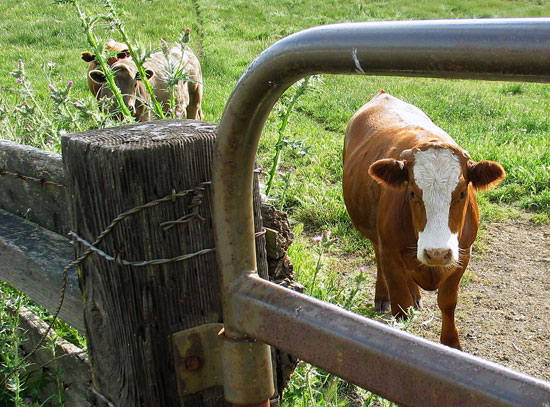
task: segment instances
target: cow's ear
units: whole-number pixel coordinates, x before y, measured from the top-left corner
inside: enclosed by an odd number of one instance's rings
[[[89,72],[89,76],[95,83],[102,84],[106,82],[106,80],[104,72],[96,69]]]
[[[504,168],[498,163],[491,161],[484,161],[476,162],[470,161],[468,164],[468,179],[477,190],[487,190],[496,186],[506,175]]]
[[[146,76],[148,80],[152,78],[154,76],[154,72],[153,71],[149,69],[145,69]],[[139,72],[138,72],[135,77],[136,80],[141,80],[141,76]]]
[[[85,51],[83,52],[82,52],[81,56],[84,61],[89,62],[95,61],[95,55],[91,54],[89,51]]]
[[[387,159],[382,159],[375,162],[370,166],[369,173],[378,183],[390,186],[391,187],[398,188],[408,181],[408,172],[407,167],[404,161],[389,158]]]

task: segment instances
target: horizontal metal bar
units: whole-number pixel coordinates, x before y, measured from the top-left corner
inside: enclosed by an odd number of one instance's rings
[[[326,370],[375,393],[388,398],[402,406],[545,406],[550,402],[550,384],[530,377],[476,357],[389,327],[383,324],[357,315],[338,307],[295,292],[261,279],[253,274],[248,274],[233,283],[230,288],[232,298],[230,311],[232,319],[246,334]]]

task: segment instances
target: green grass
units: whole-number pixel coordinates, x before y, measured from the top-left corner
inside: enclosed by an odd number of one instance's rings
[[[47,323],[51,323],[53,318],[51,314],[32,302],[24,295],[0,281],[0,319],[1,323],[0,332],[0,384],[0,406],[30,407],[49,406],[64,406],[64,390],[56,360],[51,364],[49,369],[42,370],[37,365],[33,365],[30,360],[25,360],[20,348],[21,344],[26,341],[26,332],[19,327],[19,315],[23,308],[34,313]],[[44,347],[49,349],[51,354],[55,355],[56,341],[61,337],[66,340],[81,348],[86,348],[86,340],[75,329],[58,320],[55,326],[55,335],[50,334],[44,342]],[[56,390],[45,399],[43,394],[52,388]]]
[[[550,110],[548,85],[538,84],[365,76],[338,76],[324,75],[314,91],[307,91],[296,105],[284,134],[288,144],[283,150],[271,197],[275,204],[289,212],[292,222],[303,230],[290,252],[299,279],[313,294],[372,317],[367,298],[374,282],[361,280],[359,268],[372,263],[369,246],[352,228],[343,203],[341,185],[343,133],[351,114],[381,89],[418,106],[469,151],[475,160],[492,159],[503,163],[508,175],[499,188],[484,194],[480,200],[483,220],[507,217],[503,204],[534,212],[532,219],[538,223],[548,223],[550,216]],[[360,1],[267,0],[263,1],[180,0],[115,2],[129,35],[145,46],[158,47],[160,37],[174,42],[185,27],[192,28],[191,45],[202,62],[205,90],[203,108],[206,121],[219,122],[228,98],[239,77],[256,56],[275,41],[297,31],[317,25],[340,22],[448,18],[527,17],[550,16],[550,2],[543,0],[440,0],[386,0]],[[58,115],[45,74],[49,62],[56,63],[51,77],[58,89],[64,89],[68,81],[74,82],[66,103],[81,102],[93,110],[96,106],[86,86],[86,63],[80,59],[80,52],[90,49],[73,5],[33,0],[2,0],[0,7],[0,137],[24,138],[24,142],[59,151],[59,143],[41,133],[47,127],[57,135],[60,130],[77,131],[71,124],[78,123],[84,128],[97,125],[103,119],[59,117],[54,126],[42,126],[36,118],[13,113],[12,107],[22,102],[21,87],[9,73],[17,70],[19,58],[24,61],[27,77],[37,101],[47,116]],[[301,365],[285,405],[323,406],[340,405],[348,400],[344,386],[322,372]],[[259,145],[258,161],[267,173],[272,158],[280,124],[278,115],[272,112]],[[318,253],[312,237],[330,229],[341,240],[323,252],[321,268],[317,270]],[[78,3],[88,15],[106,12],[99,0],[83,0]],[[121,37],[104,26],[95,31],[104,39]],[[346,289],[340,289],[343,281],[353,281]]]

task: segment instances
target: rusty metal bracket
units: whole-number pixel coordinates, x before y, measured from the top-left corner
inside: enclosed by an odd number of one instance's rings
[[[172,334],[171,338],[177,379],[180,398],[196,393],[211,387],[224,385],[225,379],[226,399],[235,405],[250,404],[241,398],[242,393],[251,398],[257,398],[259,404],[268,403],[274,392],[272,381],[266,387],[263,380],[243,381],[236,373],[243,369],[261,373],[259,375],[270,377],[271,369],[271,355],[268,346],[253,339],[233,339],[225,336],[222,323],[212,323],[199,326]],[[237,356],[233,358],[223,357],[222,348],[226,348],[224,353]],[[230,373],[224,375],[224,371]]]
[[[217,334],[223,329],[223,324],[217,323],[203,325],[175,333],[171,335],[178,386],[178,390],[180,398],[203,390],[215,386],[219,386],[223,385],[223,378],[221,354],[222,341]]]

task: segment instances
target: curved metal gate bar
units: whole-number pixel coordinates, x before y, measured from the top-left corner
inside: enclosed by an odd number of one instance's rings
[[[415,337],[259,279],[255,275],[254,233],[252,214],[252,173],[258,141],[266,120],[275,102],[288,87],[302,77],[317,73],[365,74],[543,82],[550,82],[550,18],[533,19],[447,20],[337,24],[309,29],[282,39],[263,52],[249,67],[239,81],[228,102],[220,125],[213,169],[214,217],[218,258],[221,270],[225,328],[225,337],[240,340],[245,348],[249,337],[261,340],[405,406],[443,405],[448,406],[495,406],[499,405],[550,406],[550,384],[518,373],[475,357]],[[225,392],[227,400],[237,404],[263,403],[270,396],[268,360],[258,364],[259,354],[265,351],[258,351],[249,363],[243,356],[246,352],[227,351],[224,357]]]

